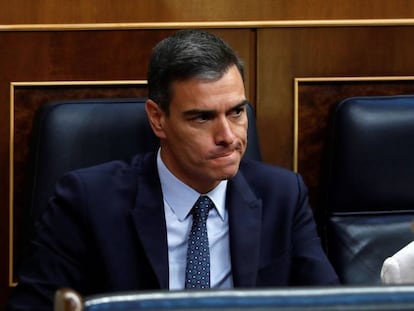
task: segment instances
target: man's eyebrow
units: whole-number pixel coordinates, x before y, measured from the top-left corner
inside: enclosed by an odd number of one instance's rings
[[[241,108],[245,108],[248,104],[248,100],[246,99],[242,101],[238,104],[237,104],[230,109],[229,111]]]
[[[199,116],[197,115],[205,114],[214,115],[216,112],[213,110],[194,109],[192,109],[190,110],[185,111],[181,114],[183,114],[185,118],[186,117]]]
[[[244,100],[239,103],[235,105],[229,109],[228,110],[227,112],[230,112],[241,109],[245,109],[248,104],[248,101],[246,100]]]
[[[190,110],[184,111],[183,114],[186,117],[190,117],[202,114],[211,115],[213,116],[214,115],[218,113],[214,110],[193,109]],[[248,100],[244,100],[239,103],[228,109],[228,111],[232,111],[238,109],[243,108],[248,104]]]

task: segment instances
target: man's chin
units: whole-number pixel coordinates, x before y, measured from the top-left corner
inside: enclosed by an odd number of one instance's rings
[[[239,161],[237,164],[233,164],[231,168],[230,167],[226,167],[225,169],[220,170],[221,173],[219,179],[224,180],[225,180],[229,179],[233,177],[237,174],[239,167]]]
[[[218,178],[217,180],[223,181],[225,180],[229,180],[235,176],[237,174],[227,174],[229,175],[224,175]]]

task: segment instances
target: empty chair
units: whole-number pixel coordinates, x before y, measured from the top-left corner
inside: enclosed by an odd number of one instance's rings
[[[343,284],[381,284],[380,273],[383,261],[413,240],[411,226],[414,216],[414,96],[382,96],[380,97],[356,97],[346,99],[339,103],[333,113],[327,152],[327,159],[323,166],[323,189],[324,197],[321,207],[325,216],[322,235],[328,255]]]

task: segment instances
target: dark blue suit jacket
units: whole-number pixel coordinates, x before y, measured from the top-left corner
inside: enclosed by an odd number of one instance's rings
[[[156,166],[155,152],[137,156],[129,163],[118,161],[72,172],[63,177],[57,186],[56,193],[49,207],[37,225],[37,236],[33,239],[34,253],[21,271],[19,283],[9,303],[15,310],[24,305],[37,306],[32,309],[40,310],[42,305],[50,308],[55,289],[62,287],[74,288],[84,295],[115,291],[161,289],[168,289],[168,258],[166,229],[162,193]],[[239,288],[299,285],[323,285],[337,282],[337,277],[321,248],[312,213],[307,201],[307,191],[300,176],[290,171],[261,163],[243,160],[237,175],[228,182],[226,205],[229,213],[230,247],[234,286]]]

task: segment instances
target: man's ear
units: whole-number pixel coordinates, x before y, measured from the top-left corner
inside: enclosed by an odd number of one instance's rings
[[[146,102],[145,107],[149,122],[153,131],[157,137],[161,138],[165,138],[165,134],[163,125],[164,123],[165,114],[163,110],[158,106],[158,104],[150,99],[149,98]]]

